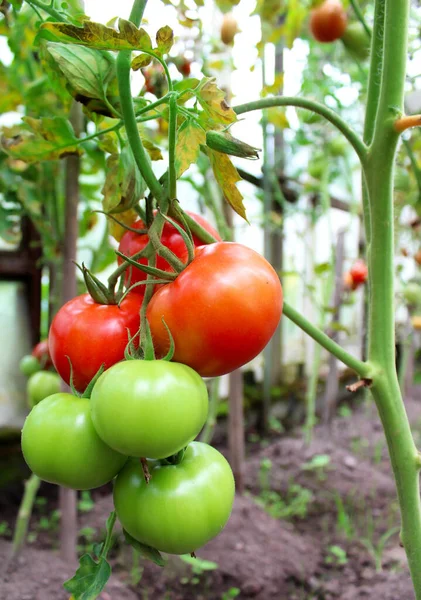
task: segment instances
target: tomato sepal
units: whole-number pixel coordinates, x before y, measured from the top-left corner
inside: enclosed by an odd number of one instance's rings
[[[159,566],[164,567],[166,563],[160,552],[156,549],[149,546],[138,541],[134,538],[123,528],[123,532],[125,537],[126,542],[135,549],[145,558],[149,560]]]
[[[117,303],[114,295],[97,277],[92,274],[83,262],[81,267],[79,267],[82,272],[87,290],[93,299],[97,304],[108,305]]]

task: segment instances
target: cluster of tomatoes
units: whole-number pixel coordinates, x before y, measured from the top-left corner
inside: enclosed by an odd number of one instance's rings
[[[345,289],[351,290],[355,290],[366,282],[368,277],[368,269],[366,264],[361,258],[355,261],[350,270],[345,273],[343,280]]]
[[[144,295],[145,285],[133,286],[120,304],[98,304],[87,294],[74,298],[59,310],[51,325],[48,342],[54,367],[66,383],[72,382],[74,393],[54,393],[36,404],[26,419],[22,433],[22,450],[29,467],[44,480],[79,490],[95,488],[114,479],[114,503],[118,518],[127,532],[139,542],[165,552],[179,554],[192,552],[215,536],[227,524],[235,492],[233,475],[225,458],[211,446],[194,440],[206,422],[208,407],[207,389],[202,377],[213,377],[227,373],[250,361],[264,348],[277,327],[282,311],[282,288],[277,274],[266,260],[251,249],[236,243],[218,242],[206,245],[193,235],[194,259],[188,265],[188,251],[181,235],[173,225],[165,223],[161,243],[174,252],[186,266],[171,283],[157,285],[146,310],[157,359],[145,360],[131,357],[125,351],[130,339],[138,344],[140,323],[139,313]],[[120,243],[120,252],[131,257],[148,244],[148,234],[126,231]],[[126,273],[126,285],[139,284],[147,276],[132,265]],[[220,236],[201,216],[189,214],[218,240]],[[159,256],[156,265],[164,271],[171,271],[170,265]],[[170,332],[175,346],[171,362],[166,357],[170,344]],[[140,230],[145,230],[144,222],[138,221],[133,225]]]

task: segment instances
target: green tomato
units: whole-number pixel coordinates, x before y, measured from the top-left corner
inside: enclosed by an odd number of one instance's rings
[[[41,365],[37,358],[31,355],[24,355],[19,364],[19,368],[22,374],[28,377],[41,370]]]
[[[311,177],[315,179],[320,180],[322,177],[326,168],[326,160],[323,158],[316,157],[309,162],[308,167],[308,172]]]
[[[336,157],[343,156],[346,154],[347,146],[346,142],[343,138],[339,137],[334,137],[328,144],[328,150],[330,153],[332,157]]]
[[[406,285],[403,291],[403,295],[406,301],[410,305],[421,306],[421,286],[415,282],[411,282]]]
[[[61,379],[57,374],[46,371],[39,371],[31,375],[27,383],[27,397],[29,405],[32,408],[47,397],[60,392],[61,384]]]
[[[187,365],[160,360],[147,361],[141,360],[130,360],[116,364],[101,375],[94,387],[91,396],[92,419],[98,435],[112,448],[126,455],[159,459],[175,454],[196,437],[205,423],[208,407],[208,396],[205,384],[199,375]]]
[[[108,447],[98,436],[92,424],[89,399],[81,398],[65,393],[59,393],[48,397],[34,407],[26,419],[22,432],[22,449],[25,460],[32,471],[43,480],[74,489],[85,490],[98,487],[111,481],[124,465],[127,458]]]
[[[348,25],[341,39],[348,51],[357,59],[364,60],[368,58],[370,51],[370,38],[360,22],[355,22]]]
[[[204,443],[194,442],[187,447],[181,463],[174,465],[162,465],[157,461],[147,461],[151,477],[147,485],[139,461],[129,461],[117,478],[114,487],[114,503],[117,515],[122,525],[133,538],[160,551],[173,554],[182,554],[189,553],[204,545],[222,531],[230,516],[235,493],[235,486],[232,471],[226,459],[214,448]]]

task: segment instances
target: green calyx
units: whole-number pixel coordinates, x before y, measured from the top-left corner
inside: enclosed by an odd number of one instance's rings
[[[261,151],[235,138],[225,131],[208,131],[206,134],[206,145],[211,149],[226,154],[243,158],[255,160],[259,158],[258,152]]]

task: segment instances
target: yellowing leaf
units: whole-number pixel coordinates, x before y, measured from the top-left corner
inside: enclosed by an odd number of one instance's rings
[[[225,125],[237,121],[237,117],[234,111],[225,101],[225,93],[217,87],[215,78],[203,78],[195,91],[198,99],[198,100],[206,114],[214,121]]]
[[[174,35],[172,29],[168,26],[164,26],[158,30],[156,36],[156,40],[158,48],[157,49],[161,56],[168,53],[173,45],[174,39]]]
[[[196,162],[200,151],[200,145],[204,145],[206,142],[206,136],[205,132],[193,119],[189,119],[182,124],[177,135],[175,165],[177,178],[181,176],[189,167],[191,164]]]
[[[133,50],[152,50],[152,44],[149,36],[143,28],[138,29],[131,23],[120,18],[118,22],[119,27],[119,31],[101,24],[89,21],[85,21],[80,28],[71,24],[46,22],[41,25],[39,32],[39,37],[53,41],[72,43],[82,45],[86,45],[92,48],[103,50],[120,50],[124,49]]]
[[[215,177],[227,201],[236,213],[238,214],[247,221],[246,213],[242,196],[235,184],[241,179],[235,167],[232,163],[228,155],[217,152],[209,149],[208,152]]]
[[[45,160],[55,160],[73,154],[82,154],[82,150],[77,144],[77,139],[70,124],[66,119],[59,117],[36,119],[29,117],[23,117],[23,124],[17,133],[16,128],[4,129],[4,135],[1,140],[3,148],[9,156],[20,159],[26,162],[37,162]]]
[[[143,138],[142,137],[142,142],[152,161],[164,160],[163,159],[163,158],[160,148],[157,146],[151,141],[147,139]]]
[[[120,241],[126,231],[126,229],[120,225],[115,221],[111,219],[108,219],[108,226],[110,235],[118,242]],[[123,223],[130,226],[136,221],[138,217],[137,212],[133,209],[118,214],[118,220]]]

